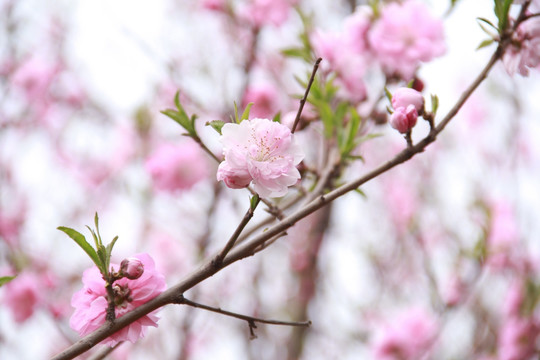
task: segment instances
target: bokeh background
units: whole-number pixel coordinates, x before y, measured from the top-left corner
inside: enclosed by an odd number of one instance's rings
[[[248,191],[228,189],[215,181],[216,164],[202,153],[194,155],[205,168],[204,179],[181,190],[159,189],[145,164],[164,143],[191,147],[181,128],[159,111],[171,107],[177,89],[188,112],[199,114],[198,127],[202,138],[217,155],[221,151],[218,134],[204,125],[208,120],[227,119],[233,112],[233,102],[241,104],[247,84],[270,84],[279,90],[276,111],[294,112],[302,87],[294,80],[310,71],[312,65],[282,56],[281,50],[298,44],[302,18],[292,9],[281,26],[264,25],[258,39],[255,65],[248,69],[250,26],[207,8],[204,1],[63,1],[1,0],[0,5],[0,275],[27,274],[41,293],[29,317],[18,320],[7,303],[9,287],[0,287],[0,359],[37,359],[51,357],[79,337],[69,328],[70,296],[81,287],[80,274],[91,265],[84,253],[55,227],[68,226],[84,232],[97,210],[104,240],[119,236],[114,255],[115,262],[140,251],[151,253],[171,286],[224,244],[247,207]],[[433,359],[477,358],[494,353],[501,324],[501,309],[512,282],[522,274],[514,270],[490,268],[477,251],[497,235],[504,253],[514,252],[534,265],[539,257],[540,151],[540,74],[535,70],[527,77],[509,77],[500,64],[428,151],[361,188],[365,195],[349,194],[295,226],[287,236],[259,255],[231,266],[185,295],[204,303],[260,317],[295,320],[311,319],[313,326],[304,332],[284,327],[259,326],[253,341],[244,322],[182,307],[167,307],[160,312],[160,325],[137,344],[122,344],[110,357],[117,359],[370,359],[375,338],[401,314],[421,309],[436,315],[439,333]],[[425,85],[424,94],[437,94],[440,100],[439,114],[445,114],[487,61],[494,47],[475,50],[486,35],[477,24],[477,16],[494,20],[491,0],[462,0],[450,11],[450,1],[426,1],[434,14],[444,19],[447,53],[422,67],[419,74]],[[358,151],[366,161],[352,163],[341,180],[354,179],[392,156],[405,145],[401,135],[386,125],[369,125],[368,133],[383,135],[362,144]],[[349,1],[299,1],[303,13],[311,14],[314,29],[338,30],[351,10]],[[316,132],[297,135],[309,149],[308,160],[317,164]],[[414,133],[418,139],[428,128],[423,124]],[[377,84],[377,74],[370,74],[367,80]],[[255,220],[266,217],[261,210]],[[248,2],[236,1],[239,8]]]

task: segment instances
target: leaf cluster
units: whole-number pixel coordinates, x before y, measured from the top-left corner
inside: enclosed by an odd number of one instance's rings
[[[95,246],[94,248],[81,233],[71,228],[60,226],[57,229],[63,232],[76,242],[87,254],[98,268],[103,276],[104,279],[109,279],[109,274],[110,260],[113,248],[119,236],[114,237],[110,244],[104,245],[99,230],[99,220],[97,211],[94,218],[95,231],[88,226],[86,226],[90,231],[94,240]]]

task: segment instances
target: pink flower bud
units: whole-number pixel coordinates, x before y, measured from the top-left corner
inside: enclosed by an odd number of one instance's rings
[[[132,280],[137,279],[142,276],[144,270],[144,266],[141,260],[133,257],[125,259],[121,262],[120,269],[120,274],[127,278]]]
[[[390,125],[401,133],[405,134],[416,125],[418,114],[417,110],[414,105],[410,104],[407,108],[403,107],[398,107],[390,117]]]
[[[424,106],[424,99],[421,93],[415,90],[410,88],[403,87],[398,89],[394,92],[392,98],[392,105],[395,110],[401,107],[406,108],[410,105],[413,105],[418,113],[422,113]]]

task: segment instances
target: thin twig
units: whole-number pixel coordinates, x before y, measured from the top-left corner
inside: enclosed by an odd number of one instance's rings
[[[252,205],[250,201],[250,206],[239,225],[237,227],[235,231],[219,254],[215,257],[214,262],[214,266],[219,267],[221,266],[223,260],[232,248],[245,227],[252,218],[255,210],[258,205],[260,201],[260,197],[256,196],[255,201]]]
[[[311,321],[294,322],[290,321],[273,320],[258,318],[224,310],[223,309],[206,305],[192,301],[184,297],[179,300],[178,304],[183,304],[194,307],[236,318],[252,323],[254,322],[275,325],[279,325],[301,327],[308,327],[312,325]]]
[[[322,58],[318,58],[314,64],[310,79],[304,94],[304,97],[300,100],[300,104],[295,120],[294,124],[291,130],[292,133],[294,133],[298,124],[300,120],[301,114],[302,112],[310,90],[312,85],[314,81],[315,76]]]

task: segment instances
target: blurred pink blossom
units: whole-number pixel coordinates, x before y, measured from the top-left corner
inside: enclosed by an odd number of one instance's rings
[[[371,23],[371,11],[366,7],[359,7],[354,13],[345,20],[344,30],[341,32],[331,32],[315,31],[311,37],[311,41],[316,54],[323,58],[323,66],[326,70],[335,72],[337,76],[336,83],[340,88],[337,95],[356,103],[365,99],[367,95],[366,88],[363,79],[367,68],[371,58],[368,49],[366,40],[367,32]]]
[[[404,233],[410,224],[419,206],[419,201],[413,184],[406,180],[394,176],[392,177],[388,177],[386,181],[383,181],[385,201],[390,212],[392,220],[395,225],[399,233]]]
[[[402,313],[392,320],[392,324],[385,327],[380,335],[376,340],[374,346],[374,358],[378,360],[419,360],[428,358],[430,350],[438,335],[438,326],[437,322],[432,315],[421,309],[414,308]]]
[[[506,50],[503,56],[502,61],[505,68],[509,75],[513,76],[516,72],[523,76],[527,76],[529,73],[529,68],[537,68],[540,64],[540,17],[533,17],[520,24],[513,36],[511,45]]]
[[[412,79],[421,62],[429,61],[445,52],[445,46],[442,21],[432,16],[424,3],[414,0],[410,0],[400,3],[393,2],[383,7],[380,19],[375,23],[368,36],[370,45],[383,69],[389,75],[397,75],[406,80]]]
[[[48,63],[42,58],[37,56],[33,56],[24,61],[15,71],[11,79],[13,86],[23,91],[29,101],[35,102],[38,101],[43,101],[53,80],[56,76],[59,70],[59,67]]]
[[[20,232],[26,218],[26,208],[23,204],[19,204],[16,209],[11,212],[7,212],[4,208],[0,214],[0,240],[4,241],[11,247],[17,246],[19,242]]]
[[[76,309],[70,320],[70,325],[82,337],[92,332],[105,323],[106,312],[108,304],[105,283],[98,268],[94,266],[83,273],[83,288],[72,296],[71,305]],[[133,280],[122,278],[114,283],[116,306],[115,310],[117,318],[154,298],[166,289],[165,277],[156,271],[154,261],[147,253],[133,255],[140,260],[144,266],[144,272],[140,278]],[[129,341],[133,343],[144,336],[147,326],[157,327],[158,318],[153,312],[142,317],[133,323],[112,335],[102,342],[107,345],[112,346],[121,341]],[[118,271],[120,267],[116,264],[110,264],[114,271]]]
[[[41,283],[41,279],[33,273],[21,273],[14,279],[5,285],[5,304],[11,311],[16,322],[18,323],[22,323],[29,319],[37,308],[43,302],[43,287]]]
[[[510,317],[503,322],[502,328],[499,334],[498,345],[498,360],[530,360],[536,352],[536,344],[540,334],[540,328],[538,322],[532,318]]]
[[[239,10],[239,15],[241,19],[249,23],[256,28],[260,28],[266,25],[271,24],[275,26],[280,26],[286,21],[288,17],[293,5],[297,3],[297,0],[250,0],[248,4]]]
[[[510,204],[503,200],[498,200],[492,203],[491,208],[490,224],[487,241],[488,251],[488,264],[495,268],[502,268],[512,266],[517,249],[516,246],[519,242],[519,232],[514,211]]]
[[[152,178],[154,185],[157,189],[168,191],[183,190],[187,190],[193,187],[197,183],[207,177],[209,172],[208,165],[205,156],[199,146],[194,142],[190,140],[175,145],[171,144],[162,144],[148,157],[145,163],[145,168]]]
[[[275,87],[269,84],[261,84],[259,85],[247,87],[242,103],[245,109],[248,103],[253,103],[253,104],[250,110],[250,118],[272,118],[279,112],[280,108],[279,92]]]
[[[202,7],[208,10],[217,11],[223,11],[227,8],[226,7],[227,0],[203,0],[202,3]]]
[[[296,167],[305,156],[297,144],[289,128],[282,124],[265,119],[256,118],[251,120],[246,120],[238,124],[228,123],[222,129],[222,137],[224,160],[219,166],[217,174],[218,181],[222,180],[231,188],[243,188],[253,181],[254,190],[262,197],[279,197],[286,194],[289,186],[294,185],[300,178],[300,174]]]

